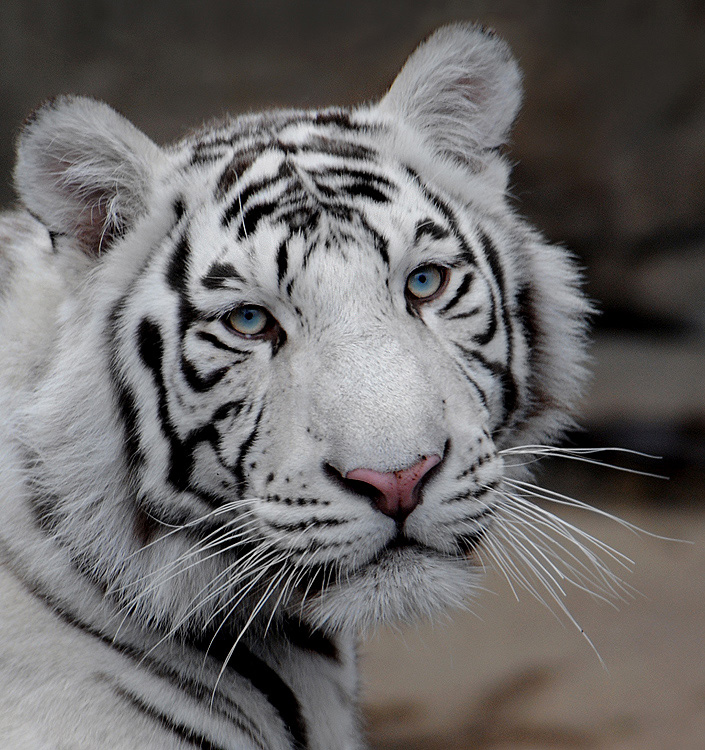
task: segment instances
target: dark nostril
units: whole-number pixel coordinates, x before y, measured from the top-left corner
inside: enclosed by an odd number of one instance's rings
[[[360,468],[349,471],[344,478],[348,485],[354,484],[359,487],[355,490],[371,498],[378,509],[383,513],[402,523],[421,501],[420,489],[424,479],[428,478],[428,473],[441,462],[441,457],[435,454],[423,458],[412,466],[395,471],[382,473],[372,469]]]
[[[323,466],[324,472],[330,480],[345,490],[351,491],[368,498],[376,504],[380,496],[379,490],[364,481],[356,481],[345,476],[330,464],[326,463]]]

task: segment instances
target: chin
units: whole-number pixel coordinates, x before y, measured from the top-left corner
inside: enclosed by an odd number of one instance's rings
[[[421,618],[434,618],[450,609],[466,608],[470,599],[477,593],[481,574],[469,558],[450,558],[425,547],[411,546],[387,551],[354,573],[339,575],[337,580],[307,599],[303,607],[304,619],[312,626],[330,633],[364,634],[383,624],[399,622],[412,622]]]

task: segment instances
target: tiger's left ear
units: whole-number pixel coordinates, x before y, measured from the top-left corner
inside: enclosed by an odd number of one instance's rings
[[[521,74],[507,44],[489,32],[471,24],[452,24],[439,29],[417,48],[407,61],[379,106],[382,111],[402,118],[418,132],[437,153],[466,163],[473,161],[473,154],[497,147],[504,143],[521,104]]]
[[[166,153],[127,120],[106,104],[86,97],[62,96],[47,102],[28,118],[18,140],[15,184],[20,197],[27,209],[52,232],[71,237],[88,256],[96,257],[133,224],[137,217],[143,213],[156,173],[166,161]]]

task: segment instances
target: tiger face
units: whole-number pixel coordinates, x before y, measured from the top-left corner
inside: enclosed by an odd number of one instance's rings
[[[284,613],[329,630],[358,630],[386,618],[407,618],[461,603],[476,586],[477,562],[500,521],[503,480],[512,473],[501,452],[514,445],[555,436],[564,427],[581,379],[585,304],[566,253],[545,243],[515,216],[506,201],[507,165],[498,150],[520,102],[517,67],[502,43],[483,32],[450,28],[438,33],[416,52],[381,103],[352,110],[285,111],[231,120],[204,128],[168,150],[160,149],[104,104],[68,97],[48,104],[26,125],[16,176],[23,200],[51,231],[55,247],[83,275],[87,256],[91,270],[66,304],[57,356],[38,398],[47,424],[72,424],[73,440],[49,445],[48,431],[33,426],[37,487],[61,487],[60,499],[43,505],[44,522],[128,610],[176,629],[230,618],[242,624]]]

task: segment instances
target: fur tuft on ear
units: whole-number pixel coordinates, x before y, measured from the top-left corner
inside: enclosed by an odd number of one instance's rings
[[[420,133],[437,153],[465,162],[474,162],[473,156],[504,143],[521,104],[521,74],[507,44],[490,32],[472,24],[453,24],[440,28],[414,51],[379,105],[382,110],[402,118]]]
[[[48,101],[28,118],[19,138],[14,178],[18,193],[26,208],[53,232],[74,237],[87,255],[96,256],[127,229],[144,210],[146,197],[157,169],[166,157],[162,150],[128,121],[104,103],[85,97],[62,96]]]

